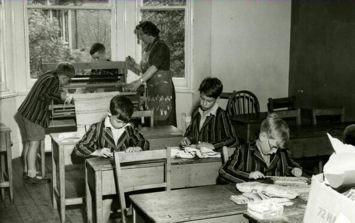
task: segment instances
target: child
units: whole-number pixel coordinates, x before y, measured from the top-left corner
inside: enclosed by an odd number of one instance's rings
[[[128,97],[118,95],[112,98],[110,104],[110,113],[103,121],[93,124],[88,131],[76,145],[72,153],[73,164],[79,161],[84,161],[84,159],[95,156],[108,158],[113,157],[113,151],[137,152],[143,150],[149,150],[149,143],[137,130],[129,121],[130,118],[133,112],[133,104]],[[111,209],[112,199],[105,199],[103,205],[105,223],[109,218],[109,214]]]
[[[113,151],[117,151],[136,152],[149,149],[149,143],[137,130],[129,121],[133,111],[133,104],[128,97],[118,95],[112,98],[110,102],[110,112],[108,115],[103,121],[93,124],[83,137],[76,145],[73,151],[72,156],[73,161],[76,162],[80,160],[83,161],[87,158],[94,156],[109,157],[113,156]]]
[[[221,81],[217,78],[208,77],[202,81],[199,88],[200,94],[200,105],[192,114],[191,123],[186,130],[184,139],[180,142],[182,146],[187,146],[191,144],[196,144],[201,147],[205,147],[213,149],[220,150],[224,146],[232,147],[237,145],[238,143],[237,137],[234,129],[226,113],[216,102],[222,92],[223,88]]]
[[[36,168],[36,162],[37,150],[39,147],[41,142],[45,137],[45,128],[47,128],[49,123],[49,106],[53,100],[58,101],[66,101],[68,97],[67,97],[66,92],[60,92],[61,86],[66,85],[75,74],[75,70],[72,64],[64,62],[58,64],[55,70],[46,72],[45,74],[41,75],[35,83],[19,108],[15,118],[18,124],[22,134],[23,146],[23,153],[24,173],[25,181],[26,183],[39,184],[46,183],[47,181],[36,176],[37,171]]]
[[[298,176],[302,176],[302,170],[298,164],[289,157],[288,151],[285,147],[285,145],[289,140],[289,129],[285,121],[279,118],[275,113],[271,113],[267,117],[261,124],[259,138],[254,143],[243,145],[236,149],[233,155],[229,159],[221,168],[219,171],[219,182],[240,182],[247,181],[251,179],[257,179],[262,178],[265,176],[290,176],[288,175]]]
[[[109,61],[111,60],[106,58],[106,53],[105,46],[101,43],[94,43],[91,47],[89,52],[91,56],[93,61],[96,62]],[[99,69],[97,70],[93,70],[91,71],[91,75],[118,75],[118,70],[116,69]]]
[[[344,129],[343,136],[343,143],[348,144],[355,146],[355,124],[353,124],[348,126]]]

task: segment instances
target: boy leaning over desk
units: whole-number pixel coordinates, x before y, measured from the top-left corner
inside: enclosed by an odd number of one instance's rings
[[[65,91],[61,91],[61,87],[69,83],[70,79],[75,75],[75,70],[73,65],[66,62],[62,62],[57,65],[56,69],[47,72],[38,77],[37,81],[36,81],[18,110],[17,114],[15,115],[15,119],[19,126],[21,132],[23,144],[23,150],[22,154],[24,167],[24,171],[23,175],[26,183],[33,184],[40,184],[47,183],[47,180],[37,176],[36,163],[37,152],[42,140],[45,138],[45,128],[47,128],[49,124],[49,107],[52,101],[60,102],[63,101],[68,102],[69,97],[67,95]]]
[[[224,183],[250,181],[248,180],[263,178],[266,176],[294,176],[298,177],[302,175],[302,170],[299,164],[289,157],[289,151],[284,147],[289,140],[289,128],[285,121],[279,118],[275,113],[271,113],[267,117],[261,124],[259,138],[255,142],[242,145],[236,149],[234,153],[224,165],[223,164],[219,171],[219,182]]]
[[[133,124],[129,123],[129,121],[133,113],[133,104],[130,99],[124,96],[114,96],[110,102],[110,113],[100,122],[93,124],[78,143],[75,146],[71,156],[74,163],[82,162],[86,159],[95,156],[108,158],[113,157],[113,151],[137,152],[149,149],[149,143],[138,131]],[[112,202],[112,199],[105,199],[103,203],[104,217],[105,223],[109,220]]]
[[[217,100],[223,90],[222,82],[218,78],[208,77],[203,80],[199,87],[200,95],[200,105],[193,112],[191,118],[191,123],[186,130],[183,140],[181,142],[181,146],[188,146],[195,143],[198,147],[205,147],[219,151],[225,146],[232,147],[238,145],[238,140],[233,126],[232,125],[226,112],[218,105]]]

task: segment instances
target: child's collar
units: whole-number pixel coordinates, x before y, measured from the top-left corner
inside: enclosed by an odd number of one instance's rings
[[[217,111],[219,107],[219,104],[216,102],[213,106],[213,107],[206,111],[203,111],[200,107],[198,110],[201,116],[208,116],[212,115],[216,116]]]

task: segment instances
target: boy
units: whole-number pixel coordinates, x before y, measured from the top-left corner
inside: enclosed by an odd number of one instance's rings
[[[217,78],[208,77],[202,81],[199,88],[200,94],[200,105],[192,114],[191,123],[186,130],[184,139],[180,142],[182,146],[187,146],[191,144],[196,144],[200,147],[206,147],[220,151],[223,146],[233,147],[239,143],[234,129],[225,111],[220,107],[216,101],[222,92],[223,88],[221,81]]]
[[[94,156],[109,157],[113,157],[113,151],[117,151],[136,152],[149,149],[149,143],[137,130],[129,121],[131,116],[133,113],[133,104],[128,97],[118,95],[112,98],[110,102],[110,112],[103,121],[93,124],[90,128],[76,145],[72,154],[72,158],[74,162],[80,161],[84,162],[84,159]]]
[[[289,140],[289,129],[285,121],[279,118],[275,113],[271,113],[267,117],[261,124],[259,138],[254,143],[243,145],[236,149],[233,155],[229,159],[221,168],[219,171],[219,181],[223,183],[226,182],[239,182],[248,181],[251,179],[258,179],[267,176],[290,176],[288,175],[298,176],[302,176],[302,170],[298,164],[290,158],[287,149],[285,149],[285,145]]]
[[[102,121],[92,125],[88,131],[76,145],[72,153],[73,164],[79,162],[91,157],[96,156],[108,158],[113,157],[113,151],[138,152],[142,150],[149,150],[149,143],[137,130],[129,121],[130,118],[133,112],[133,104],[128,97],[118,95],[112,98],[110,102],[110,114]],[[111,209],[112,199],[105,199],[103,205],[105,223],[109,218],[109,214]]]
[[[110,61],[110,60],[106,58],[106,54],[105,47],[102,43],[95,43],[91,46],[90,50],[90,54],[92,58],[93,62]],[[91,71],[91,75],[118,75],[118,73],[117,69],[100,69],[98,70],[93,70]]]
[[[40,76],[33,86],[23,102],[19,108],[15,118],[19,125],[21,131],[23,143],[23,153],[24,173],[25,181],[26,183],[39,184],[46,183],[47,181],[36,176],[37,171],[36,168],[36,160],[37,150],[40,146],[40,142],[45,138],[45,128],[47,128],[49,123],[49,106],[53,100],[61,102],[62,100],[66,101],[68,97],[64,91],[60,92],[60,88],[68,83],[70,79],[75,75],[75,70],[72,64],[64,62],[58,64],[55,70],[47,72]]]

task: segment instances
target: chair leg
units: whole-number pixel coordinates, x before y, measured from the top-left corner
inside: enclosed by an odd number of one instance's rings
[[[8,152],[7,155],[7,166],[9,186],[10,199],[11,203],[14,203],[13,190],[13,183],[12,166],[12,156],[11,152]]]
[[[5,157],[3,153],[0,153],[0,165],[1,163],[0,168],[0,182],[4,182],[5,180],[5,174],[4,174],[6,170],[5,169]],[[5,188],[1,187],[0,190],[1,188],[1,199],[4,200],[5,198]]]
[[[136,212],[134,208],[133,209],[133,223],[136,223],[137,219],[136,218]]]
[[[43,139],[40,144],[41,165],[41,174],[44,179],[45,176],[45,144]]]

